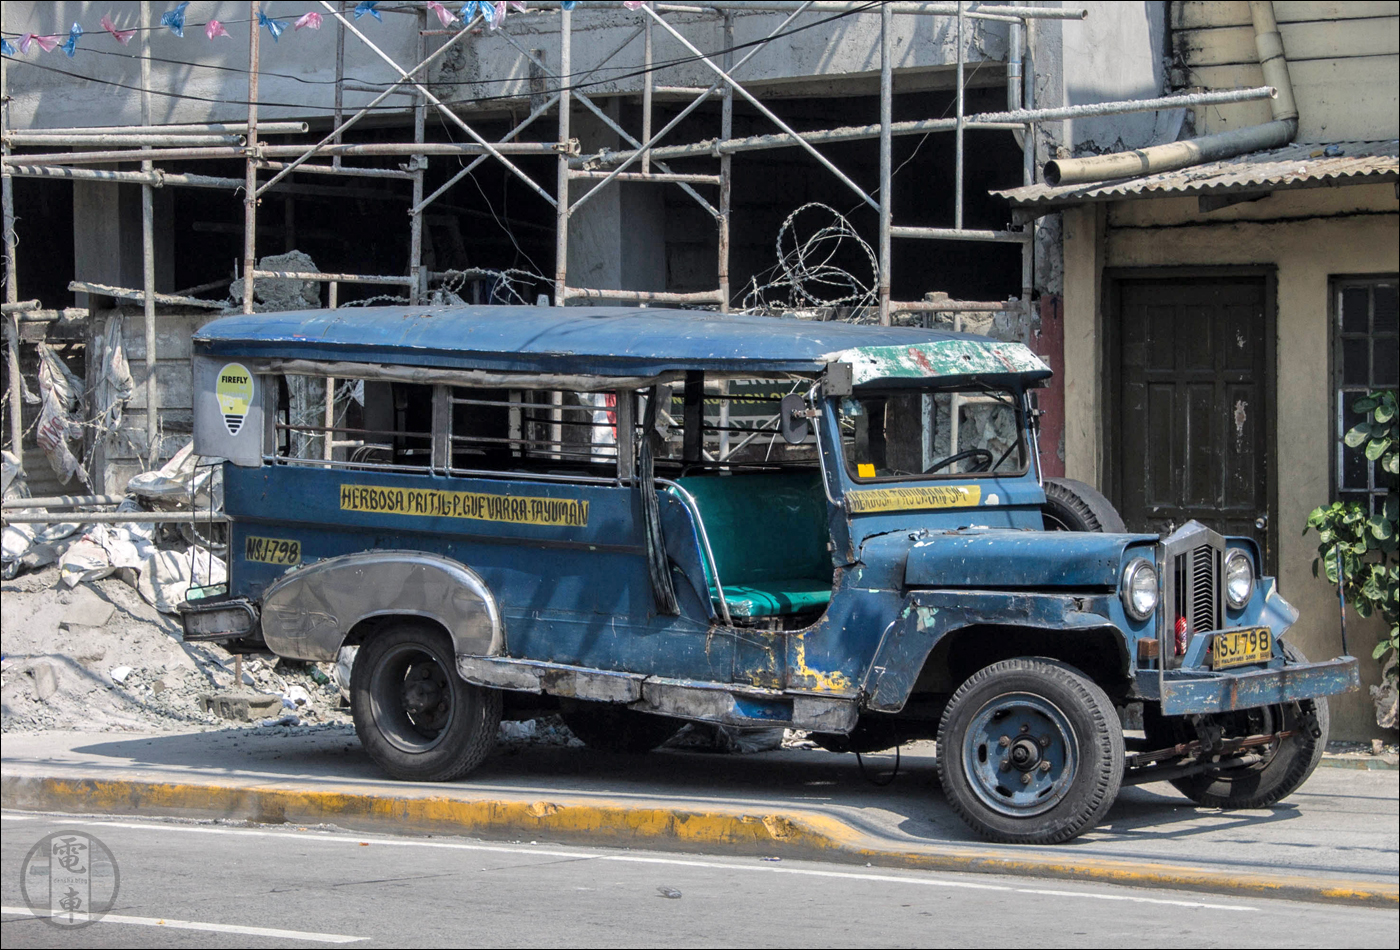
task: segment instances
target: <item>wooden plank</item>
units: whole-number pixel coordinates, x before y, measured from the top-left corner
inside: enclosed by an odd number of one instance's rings
[[[1280,30],[1289,62],[1391,54],[1400,52],[1400,17],[1356,19],[1290,24],[1281,24]],[[1173,35],[1174,50],[1179,60],[1191,67],[1256,63],[1257,59],[1254,31],[1250,26],[1175,31]]]
[[[1193,29],[1247,25],[1252,27],[1252,20],[1247,2],[1243,0],[1227,0],[1223,3],[1216,0],[1184,0],[1170,4],[1173,30]]]
[[[1344,0],[1340,2],[1319,2],[1276,0],[1274,6],[1276,18],[1280,24],[1396,16],[1395,2],[1360,0]],[[1173,30],[1245,26],[1253,26],[1247,1],[1239,0],[1186,0],[1170,4]]]
[[[1391,0],[1342,0],[1338,2],[1316,2],[1312,0],[1275,0],[1274,5],[1276,19],[1280,24],[1312,21],[1383,17],[1395,18],[1397,14],[1396,4]]]
[[[1400,137],[1400,55],[1309,61],[1291,64],[1290,68],[1300,115],[1299,142],[1375,141]]]

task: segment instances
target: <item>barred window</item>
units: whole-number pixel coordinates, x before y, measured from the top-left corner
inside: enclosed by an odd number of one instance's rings
[[[1350,448],[1343,441],[1347,432],[1365,417],[1353,405],[1370,391],[1396,388],[1400,372],[1400,321],[1397,316],[1397,278],[1392,276],[1380,278],[1349,278],[1333,280],[1333,375],[1335,386],[1333,449],[1334,497],[1344,501],[1359,501],[1373,512],[1379,510],[1387,493],[1397,491],[1397,477],[1384,471],[1379,464],[1365,459],[1364,447]]]

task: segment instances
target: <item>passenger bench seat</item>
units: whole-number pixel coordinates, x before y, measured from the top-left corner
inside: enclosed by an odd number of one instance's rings
[[[828,534],[826,506],[818,472],[690,476],[677,481],[694,497],[706,529],[731,617],[758,618],[786,615],[825,607],[832,597],[833,569],[827,546]],[[712,598],[718,603],[718,595],[706,565]]]

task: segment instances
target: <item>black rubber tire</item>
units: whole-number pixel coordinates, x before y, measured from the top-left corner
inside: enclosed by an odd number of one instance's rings
[[[1232,714],[1242,718],[1251,714],[1256,720],[1273,722],[1278,730],[1299,730],[1299,734],[1280,741],[1277,748],[1266,749],[1265,761],[1253,766],[1219,772],[1189,776],[1171,780],[1171,784],[1187,797],[1203,807],[1227,809],[1258,809],[1270,807],[1294,792],[1310,777],[1320,762],[1327,743],[1330,726],[1330,714],[1326,697],[1299,702],[1302,711],[1313,710],[1322,735],[1315,737],[1300,730],[1298,710],[1290,703]],[[1182,720],[1167,722],[1174,742],[1185,741],[1195,735]],[[1301,653],[1287,644],[1283,644],[1283,653],[1290,661],[1305,662]]]
[[[1125,761],[1123,734],[1114,707],[1103,690],[1081,671],[1049,659],[1017,658],[994,663],[971,676],[953,695],[940,722],[937,761],[939,779],[951,806],[980,836],[995,842],[1044,845],[1067,841],[1099,824],[1113,804],[1121,784]],[[999,714],[1014,722],[1028,698],[1058,712],[1064,725],[1050,733],[1054,741],[1043,744],[1047,760],[1059,750],[1062,739],[1072,740],[1073,762],[1069,753],[1070,742],[1064,742],[1063,765],[1055,777],[1046,772],[1044,781],[1056,783],[1056,794],[1044,801],[1016,804],[1010,788],[988,788],[986,777],[968,776],[967,756],[986,765],[995,756],[1009,754],[1027,733],[1020,732],[1011,750],[983,740],[977,722],[997,722]],[[994,780],[1014,787],[1015,769],[1000,771],[1009,778]],[[1002,793],[1000,810],[986,803]],[[1033,777],[1038,769],[1027,769]]]
[[[1126,528],[1122,518],[1108,499],[1090,485],[1076,480],[1064,478],[1045,478],[1043,487],[1046,497],[1042,512],[1046,530],[1125,533]]]
[[[412,781],[449,781],[462,777],[480,765],[496,742],[501,713],[501,692],[467,683],[457,674],[451,641],[443,631],[429,625],[409,622],[380,631],[358,650],[351,673],[350,703],[357,734],[368,756],[393,778]],[[421,673],[432,686],[444,724],[433,729],[413,721],[406,707],[412,682]]]
[[[638,712],[615,704],[601,703],[585,705],[581,703],[573,708],[560,711],[562,718],[572,732],[591,749],[620,754],[641,754],[651,751],[673,737],[684,725],[683,721],[667,717]]]

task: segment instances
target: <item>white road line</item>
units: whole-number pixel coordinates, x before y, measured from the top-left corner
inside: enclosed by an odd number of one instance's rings
[[[786,867],[775,864],[747,864],[626,854],[601,854],[588,852],[551,850],[542,848],[470,844],[451,842],[378,838],[369,838],[370,846],[393,847],[411,847],[585,859],[619,863],[631,863],[797,875],[972,890],[995,891],[1233,911],[1257,909],[1248,904],[1222,904],[1192,900],[1158,898],[1090,891],[1049,890],[925,877]],[[72,823],[131,829],[290,839],[305,843],[310,841],[359,846],[364,839],[318,832],[286,832],[135,822],[118,822],[93,819],[62,819]]]
[[[142,917],[108,914],[101,917],[101,922],[222,933],[338,944],[358,942],[369,938],[343,935],[191,921],[163,918]],[[0,908],[0,913],[44,919],[48,915],[37,913],[27,908],[5,906]]]
[[[37,820],[45,816],[31,815],[20,815],[9,813],[4,813],[0,818],[13,821],[24,821]]]

